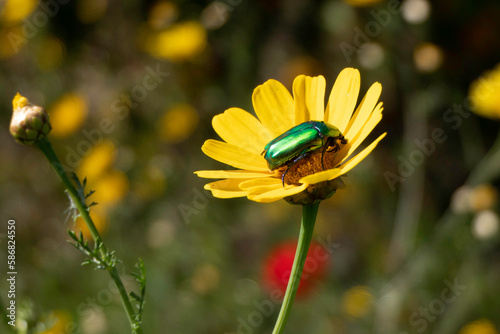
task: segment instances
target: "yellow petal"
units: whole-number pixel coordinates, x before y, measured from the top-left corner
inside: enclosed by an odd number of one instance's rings
[[[203,188],[211,191],[214,197],[223,198],[228,198],[243,197],[247,195],[247,193],[239,188],[239,184],[246,180],[234,179],[230,179],[226,180],[222,180],[206,184]]]
[[[347,68],[342,70],[337,79],[332,89],[329,99],[325,115],[325,121],[335,126],[344,134],[347,125],[354,111],[359,92],[360,82],[360,75],[358,69]]]
[[[213,159],[237,168],[256,171],[268,171],[268,167],[265,159],[258,154],[253,153],[237,146],[214,140],[207,140],[202,147],[202,150],[205,154]]]
[[[317,173],[302,178],[299,182],[303,182],[313,184],[336,178],[346,173],[354,167],[366,157],[376,146],[381,139],[385,137],[386,133],[384,133],[362,151],[340,167]]]
[[[293,90],[295,106],[295,125],[311,120],[323,121],[325,112],[324,105],[326,82],[323,76],[312,77],[301,75],[296,77],[293,83]]]
[[[297,186],[292,186],[288,185],[284,187],[282,187],[257,195],[248,195],[248,199],[258,202],[265,203],[273,202],[288,196],[294,195],[303,191],[308,187],[307,183]]]
[[[230,108],[223,113],[214,117],[212,123],[214,129],[223,140],[230,144],[237,146],[242,147],[251,152],[258,154],[262,152],[266,144],[274,138],[270,135],[268,130],[253,116],[244,110],[237,108]]]
[[[343,133],[346,138],[354,138],[354,137],[366,123],[375,107],[382,91],[382,87],[380,83],[376,82],[370,88],[363,99],[352,118],[350,120],[345,132]]]
[[[291,128],[295,125],[295,115],[293,98],[285,87],[280,82],[271,79],[256,88],[253,93],[252,100],[255,111],[259,119],[265,127],[269,130],[273,139]]]
[[[199,171],[194,172],[198,177],[207,178],[233,178],[238,179],[245,178],[243,179],[256,178],[268,178],[274,176],[274,173],[266,172],[259,172],[244,170],[205,170]]]
[[[380,102],[375,109],[366,123],[362,128],[354,137],[339,153],[339,158],[342,157],[341,162],[348,158],[357,148],[372,131],[377,124],[379,123],[382,118],[382,102]]]
[[[272,187],[272,189],[276,189],[280,187],[283,187],[283,184],[280,179],[274,178],[275,177],[271,178],[266,178],[254,179],[250,180],[240,183],[240,189],[243,190],[249,191],[256,187]]]
[[[278,185],[269,185],[257,186],[244,191],[248,192],[247,193],[247,196],[254,196],[269,192],[274,190],[281,189],[284,187],[280,184]]]

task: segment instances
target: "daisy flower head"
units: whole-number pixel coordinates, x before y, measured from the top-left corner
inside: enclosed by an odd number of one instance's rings
[[[339,75],[331,91],[325,109],[325,98],[326,82],[323,76],[311,77],[303,75],[296,77],[293,83],[293,97],[281,83],[272,79],[257,87],[253,93],[252,100],[257,118],[241,108],[231,108],[213,118],[213,127],[223,141],[208,139],[202,147],[202,151],[208,156],[235,168],[237,170],[212,170],[195,172],[200,178],[224,179],[204,185],[206,190],[210,190],[215,197],[224,198],[246,197],[257,202],[272,202],[283,198],[291,203],[304,205],[316,203],[333,195],[343,184],[340,178],[365,158],[385,135],[381,135],[367,147],[354,156],[353,153],[370,133],[382,118],[382,102],[378,102],[382,88],[379,82],[374,83],[356,108],[360,86],[360,75],[358,69],[346,68]],[[272,165],[265,155],[270,143],[284,136],[291,140],[295,154],[290,154],[290,158],[277,165]],[[304,129],[309,130],[317,125],[337,130],[339,135],[330,140],[318,130],[314,146],[298,137]]]

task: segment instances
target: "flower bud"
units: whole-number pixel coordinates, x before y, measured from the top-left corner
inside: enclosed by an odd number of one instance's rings
[[[42,107],[33,105],[24,97],[18,93],[17,93],[13,100],[13,114],[10,126],[10,132],[16,141],[24,145],[30,145],[43,138],[50,132],[51,127],[48,114]]]

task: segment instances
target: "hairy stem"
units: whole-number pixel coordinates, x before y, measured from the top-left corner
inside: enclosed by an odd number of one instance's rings
[[[66,189],[76,207],[87,226],[94,240],[96,246],[99,246],[100,254],[102,258],[106,258],[107,250],[98,231],[89,214],[88,208],[86,206],[81,200],[78,193],[54,151],[50,142],[47,138],[44,138],[36,142],[36,144],[46,157]],[[117,288],[124,308],[130,323],[133,332],[137,334],[142,334],[142,330],[136,320],[134,311],[126,290],[117,270],[115,266],[106,268]]]

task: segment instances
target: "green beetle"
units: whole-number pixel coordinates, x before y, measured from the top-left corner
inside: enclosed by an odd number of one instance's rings
[[[283,186],[285,176],[289,169],[298,162],[317,150],[322,149],[324,155],[329,147],[334,147],[329,151],[337,151],[339,148],[338,140],[343,144],[348,143],[338,128],[322,121],[308,121],[295,126],[271,141],[266,145],[263,152],[265,158],[271,171],[286,166],[287,168],[282,177]],[[323,156],[322,157],[322,165],[323,163]]]

